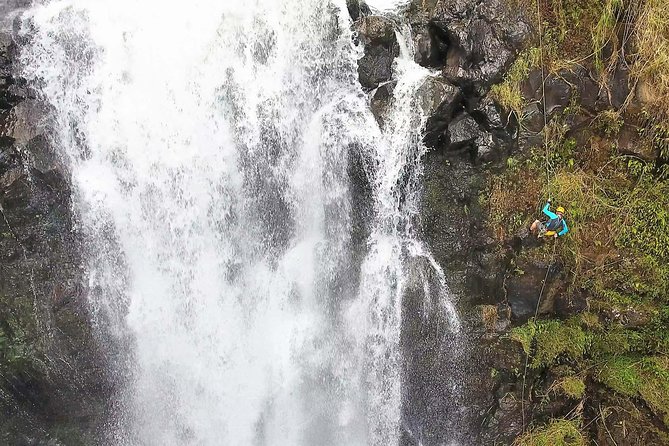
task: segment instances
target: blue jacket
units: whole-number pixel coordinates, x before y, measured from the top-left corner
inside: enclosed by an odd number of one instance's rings
[[[558,215],[551,211],[550,210],[550,203],[546,203],[542,211],[546,215],[551,219],[546,223],[546,227],[550,230],[554,230],[551,228],[558,228],[562,225],[562,229],[558,232],[558,236],[562,236],[567,233],[569,229],[565,220]]]

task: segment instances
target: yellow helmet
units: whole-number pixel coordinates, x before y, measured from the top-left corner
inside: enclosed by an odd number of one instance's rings
[[[561,206],[558,206],[556,210],[556,212],[564,214],[565,213],[565,209]]]

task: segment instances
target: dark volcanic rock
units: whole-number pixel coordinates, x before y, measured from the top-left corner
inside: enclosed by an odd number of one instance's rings
[[[428,30],[431,40],[428,59],[434,65],[437,58],[441,59],[438,66],[445,66],[445,76],[454,83],[483,95],[490,85],[500,80],[504,72],[513,61],[517,52],[524,44],[530,33],[530,28],[525,22],[521,11],[511,9],[507,2],[492,0],[484,2],[469,0],[441,0],[436,2],[431,14],[431,21]]]
[[[544,84],[544,109],[549,119],[556,113],[564,109],[569,104],[572,93],[572,86],[561,77],[553,76],[549,76]]]
[[[448,149],[450,151],[455,151],[469,148],[474,146],[474,141],[478,138],[481,133],[478,124],[470,115],[463,113],[454,119],[449,125],[448,130],[450,143]]]
[[[370,105],[372,112],[380,126],[383,127],[384,123],[384,117],[391,102],[392,93],[396,84],[393,82],[388,82],[377,87],[372,94]]]
[[[43,107],[36,101],[27,98],[27,90],[15,76],[13,62],[16,51],[10,35],[0,33],[0,247],[0,355],[3,359],[0,366],[2,376],[0,410],[3,420],[0,430],[0,442],[10,445],[95,444],[97,431],[103,423],[103,415],[112,388],[106,377],[104,355],[93,335],[83,289],[80,285],[83,281],[78,237],[70,210],[70,191],[65,172],[53,152],[46,131]],[[0,7],[0,16],[7,18],[18,11],[12,8],[22,2],[5,2]],[[2,28],[7,29],[6,19]]]
[[[573,86],[575,98],[578,98],[579,104],[587,110],[595,111],[600,94],[600,87],[585,68],[580,67],[576,67],[569,70],[564,70],[560,72],[560,76],[568,83]]]
[[[390,80],[392,76],[392,65],[395,59],[399,54],[399,46],[395,34],[394,24],[386,18],[379,16],[368,16],[362,18],[355,23],[355,29],[358,33],[358,37],[364,46],[364,55],[358,62],[358,69],[359,79],[362,86],[368,89],[376,88],[381,83]]]
[[[627,124],[622,127],[619,132],[616,141],[618,150],[623,154],[636,156],[646,161],[653,161],[657,159],[659,154],[657,148],[650,144],[639,144],[638,142],[639,128]]]
[[[346,3],[349,14],[352,20],[355,21],[362,17],[372,14],[368,6],[364,1],[354,0],[347,0]]]
[[[506,132],[509,125],[509,118],[508,114],[503,113],[499,106],[489,97],[485,97],[478,103],[474,106],[471,114],[487,131],[499,131]]]
[[[456,109],[460,108],[462,103],[462,92],[456,87],[445,81],[438,78],[429,78],[419,91],[426,115],[429,116],[425,126],[424,137],[424,142],[428,147],[439,148],[447,147],[450,142],[448,134],[448,127],[455,114]]]
[[[535,311],[542,314],[552,311],[556,297],[559,293],[560,282],[556,280],[560,271],[559,265],[553,264],[523,262],[517,265],[515,273],[506,279],[506,299],[511,307],[512,319],[515,323],[522,323],[534,316]],[[547,279],[544,285],[544,278]]]

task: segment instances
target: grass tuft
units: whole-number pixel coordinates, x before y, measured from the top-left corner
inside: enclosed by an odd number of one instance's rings
[[[562,419],[558,420],[554,420],[545,426],[538,427],[518,438],[513,444],[513,446],[583,446],[587,445],[587,440],[580,428],[580,423],[576,420],[569,420]]]
[[[585,384],[582,378],[574,376],[569,376],[564,378],[559,382],[558,387],[561,391],[563,393],[570,398],[574,399],[578,399],[582,398],[585,392]]]

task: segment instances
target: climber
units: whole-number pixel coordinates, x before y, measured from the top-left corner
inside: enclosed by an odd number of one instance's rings
[[[538,237],[556,237],[565,235],[569,230],[566,222],[564,218],[565,209],[561,206],[558,206],[555,213],[550,210],[551,200],[549,199],[541,211],[550,219],[545,221],[535,220],[529,229],[534,233],[536,232]]]

